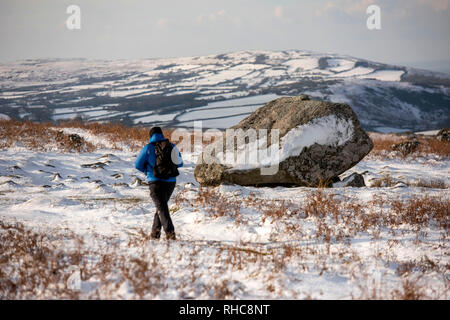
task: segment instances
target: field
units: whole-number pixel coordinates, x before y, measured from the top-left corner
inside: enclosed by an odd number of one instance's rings
[[[417,137],[421,143],[416,151],[406,156],[391,150],[392,144],[407,140],[406,135],[370,134],[375,146],[372,152],[356,166],[341,176],[345,177],[353,172],[362,173],[367,186],[362,188],[246,187],[224,185],[213,188],[200,187],[194,178],[193,173],[199,150],[183,153],[184,166],[169,204],[178,241],[149,240],[154,211],[147,187],[141,180],[145,177],[133,168],[137,153],[148,139],[148,129],[96,123],[65,122],[58,125],[0,120],[0,299],[9,299],[331,299],[448,299],[450,267],[448,243],[450,196],[450,144],[426,135]],[[74,140],[72,134],[78,134],[82,140]]]

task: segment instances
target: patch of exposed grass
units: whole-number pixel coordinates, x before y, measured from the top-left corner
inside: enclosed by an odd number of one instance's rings
[[[408,224],[419,239],[420,231],[434,225],[441,230],[446,238],[449,225],[450,200],[442,196],[434,196],[426,195],[408,199],[389,199],[379,196],[374,196],[372,200],[364,203],[348,198],[343,198],[333,194],[331,189],[319,189],[312,191],[305,201],[300,203],[289,200],[268,200],[260,199],[253,195],[248,196],[244,199],[224,197],[217,188],[207,187],[201,189],[194,198],[185,199],[182,191],[176,195],[175,200],[177,206],[189,205],[199,210],[206,210],[213,219],[225,216],[235,219],[237,224],[245,223],[245,215],[241,215],[242,210],[250,208],[261,213],[261,223],[264,223],[268,218],[271,223],[282,222],[284,229],[284,235],[289,235],[291,239],[305,239],[304,235],[299,227],[299,219],[308,219],[315,231],[308,236],[311,239],[328,243],[344,242],[362,233],[368,233],[377,238],[382,230],[395,234],[400,226]]]
[[[69,152],[73,151],[80,152],[90,152],[95,150],[100,147],[83,140],[74,143],[68,134],[64,134],[60,129],[69,128],[83,129],[98,137],[103,138],[115,149],[122,150],[124,146],[134,151],[140,150],[142,146],[148,143],[149,135],[149,127],[144,127],[140,126],[132,127],[127,126],[120,123],[86,122],[76,120],[61,121],[57,123],[39,123],[28,121],[4,120],[0,120],[0,149],[5,149],[19,143],[31,150],[40,151],[48,151]],[[166,137],[170,138],[175,129],[171,128],[163,128],[163,132]],[[202,144],[206,145],[215,140],[207,137],[203,136]],[[191,144],[194,144],[194,134],[190,133]],[[184,137],[177,137],[181,142]],[[180,141],[173,141],[177,143]]]
[[[83,139],[75,140],[69,135],[57,130],[54,130],[54,124],[48,123],[37,123],[29,121],[0,120],[0,149],[5,149],[11,147],[16,144],[20,144],[28,149],[36,151],[49,151],[72,152],[91,152],[95,150],[95,146]]]
[[[440,179],[436,179],[432,180],[420,180],[406,183],[408,184],[406,185],[423,188],[442,189],[448,189],[449,187],[446,183],[446,182]]]
[[[19,224],[0,221],[0,299],[123,299],[124,288],[135,299],[165,298],[167,294],[176,294],[180,298],[235,299],[246,295],[247,287],[232,274],[246,274],[246,278],[265,284],[257,294],[273,298],[287,297],[298,298],[302,296],[311,297],[312,292],[286,291],[285,285],[298,284],[295,274],[308,273],[335,275],[337,263],[339,267],[339,273],[352,278],[360,288],[359,299],[447,299],[441,288],[432,291],[426,281],[416,282],[417,274],[421,275],[421,279],[438,274],[443,276],[448,268],[439,261],[426,257],[418,262],[398,261],[399,276],[398,285],[387,288],[385,284],[376,282],[366,269],[367,256],[363,259],[348,246],[339,246],[329,249],[307,244],[297,245],[293,242],[265,246],[246,243],[231,245],[218,242],[214,244],[177,241],[156,243],[151,240],[148,233],[140,230],[124,241],[91,233],[87,242],[82,237],[65,230],[48,232],[32,231]],[[92,286],[88,292],[81,290],[72,282],[77,279]],[[389,253],[373,256],[381,263],[389,258]]]
[[[392,147],[396,144],[411,140],[411,138],[405,135],[384,134],[370,133],[370,136],[374,144],[374,146],[369,156],[380,158],[391,157],[403,159],[414,159],[418,157],[425,157],[429,155],[435,155],[447,159],[450,157],[450,142],[446,141],[439,141],[436,137],[419,135],[414,138],[419,144],[415,151],[407,155],[403,154],[399,151],[394,151]]]
[[[396,185],[399,181],[395,179],[389,174],[384,174],[382,177],[373,179],[371,182],[371,187],[392,187]]]

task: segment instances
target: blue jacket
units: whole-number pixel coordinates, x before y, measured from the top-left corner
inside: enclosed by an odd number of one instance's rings
[[[167,179],[160,179],[153,176],[153,167],[155,164],[156,155],[155,154],[155,149],[152,143],[165,140],[164,134],[156,133],[149,139],[149,144],[143,147],[135,162],[135,168],[147,175],[147,182],[165,181],[166,182],[176,182],[176,177],[172,177]],[[178,152],[179,162],[177,165],[178,167],[182,167],[183,163],[181,155],[176,146],[173,143],[172,145]]]

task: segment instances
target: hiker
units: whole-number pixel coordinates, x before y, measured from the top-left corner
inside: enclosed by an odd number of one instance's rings
[[[176,177],[179,173],[177,168],[183,166],[181,155],[177,147],[164,137],[163,133],[160,127],[152,127],[149,132],[149,144],[143,147],[135,162],[135,168],[146,174],[149,185],[150,195],[154,203],[156,208],[151,235],[151,239],[159,239],[161,234],[161,228],[163,226],[167,239],[172,240],[176,239],[174,227],[169,213],[168,202],[176,184]]]

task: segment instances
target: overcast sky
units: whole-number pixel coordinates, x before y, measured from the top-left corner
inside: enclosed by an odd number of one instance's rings
[[[204,55],[251,49],[268,50],[303,49],[319,52],[332,52],[389,63],[439,61],[450,60],[450,17],[449,0],[279,0],[226,0],[222,1],[206,0],[52,0],[0,0],[0,62],[31,58],[68,58],[77,57],[101,59],[126,59]],[[71,3],[81,7],[81,30],[70,30],[65,26],[68,15],[65,10]],[[368,30],[366,24],[367,17],[366,10],[371,3],[381,7],[381,30]]]

